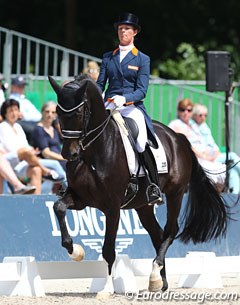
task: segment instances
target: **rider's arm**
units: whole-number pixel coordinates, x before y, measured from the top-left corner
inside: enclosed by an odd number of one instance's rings
[[[107,72],[107,68],[108,54],[110,53],[107,53],[103,55],[103,59],[101,65],[99,75],[97,80],[97,84],[101,90],[103,92],[104,92],[108,77]]]

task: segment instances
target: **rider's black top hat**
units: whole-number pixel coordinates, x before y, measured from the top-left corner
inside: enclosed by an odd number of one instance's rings
[[[139,31],[140,33],[141,27],[138,23],[138,17],[136,15],[129,13],[122,13],[119,17],[118,21],[114,23],[114,26],[116,30],[118,29],[118,25],[123,24],[128,24],[132,26],[137,29],[138,33]]]

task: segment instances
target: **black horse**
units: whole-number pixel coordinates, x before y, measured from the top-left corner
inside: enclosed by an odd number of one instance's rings
[[[126,156],[119,129],[109,112],[105,110],[101,93],[95,83],[88,76],[83,74],[74,80],[60,87],[53,78],[49,76],[49,80],[58,97],[57,111],[63,136],[62,156],[68,160],[67,169],[68,188],[65,192],[54,204],[54,210],[60,225],[62,244],[73,257],[77,256],[72,240],[67,230],[65,219],[67,209],[81,210],[88,206],[101,210],[106,215],[106,230],[102,254],[108,265],[109,276],[104,290],[112,294],[113,289],[110,283],[112,266],[115,260],[115,242],[118,226],[121,206],[125,199],[126,190],[129,183],[130,177]],[[148,184],[146,177],[139,178],[139,191],[127,207],[135,209],[143,226],[149,234],[156,252],[156,256],[153,262],[153,269],[150,276],[149,285],[149,291],[155,291],[161,289],[165,291],[168,287],[165,266],[165,256],[168,248],[176,237],[179,229],[178,218],[184,193],[188,191],[189,195],[182,226],[179,236],[184,243],[191,240],[195,243],[200,243],[223,236],[226,232],[228,217],[227,208],[212,182],[206,175],[196,158],[186,137],[173,131],[161,123],[154,122],[155,131],[166,151],[169,172],[158,176],[161,189],[165,194],[167,207],[167,217],[164,229],[160,227],[154,215],[154,207],[146,204],[146,188]]]

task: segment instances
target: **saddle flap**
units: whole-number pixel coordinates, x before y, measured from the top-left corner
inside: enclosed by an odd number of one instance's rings
[[[125,124],[127,128],[131,133],[133,139],[136,141],[137,138],[139,133],[139,129],[135,121],[131,118],[127,117],[123,117],[123,118],[125,122]]]
[[[114,111],[113,113],[113,117],[119,127],[120,132],[124,146],[127,158],[129,169],[130,174],[136,174],[138,169],[138,161],[136,157],[135,152],[129,139],[128,133],[128,129],[126,126],[125,121],[118,111]],[[158,173],[166,173],[168,172],[168,168],[166,154],[162,144],[157,136],[158,135],[155,135],[157,140],[158,145],[157,149],[150,147],[154,156],[157,165]],[[141,169],[140,173],[138,174],[143,176],[144,174],[143,170]],[[129,118],[127,118],[129,121],[130,122]]]

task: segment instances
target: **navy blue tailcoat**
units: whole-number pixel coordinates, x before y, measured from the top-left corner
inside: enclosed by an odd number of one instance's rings
[[[134,102],[134,105],[142,111],[144,115],[148,132],[148,137],[152,145],[157,148],[158,145],[154,135],[154,131],[151,119],[147,113],[143,101],[146,95],[148,87],[150,74],[150,58],[135,47],[124,57],[120,64],[120,54],[119,49],[105,53],[103,56],[100,72],[97,83],[101,90],[104,91],[107,83],[109,84],[105,92],[104,100],[106,101],[116,95],[120,95],[125,97],[127,102]]]

